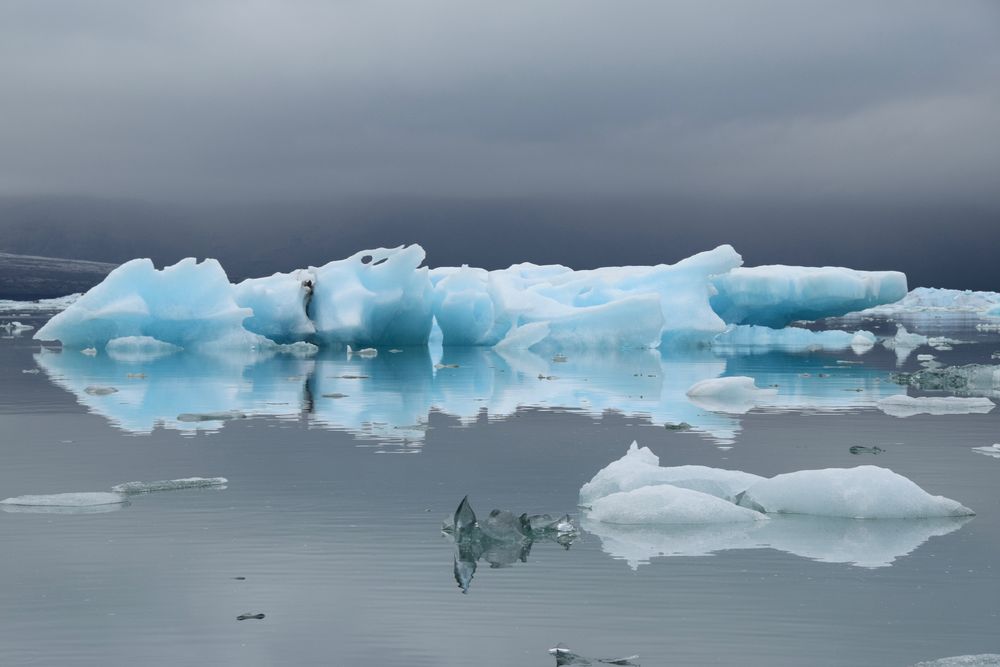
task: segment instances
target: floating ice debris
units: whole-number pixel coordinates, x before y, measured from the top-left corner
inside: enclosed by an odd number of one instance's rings
[[[913,349],[928,344],[928,337],[923,335],[909,332],[903,324],[897,324],[897,331],[895,336],[884,339],[883,344],[886,348],[906,348]]]
[[[697,405],[710,411],[742,414],[748,411],[754,407],[761,401],[777,395],[777,389],[756,387],[752,377],[736,376],[703,380],[691,386],[685,394]]]
[[[236,620],[240,621],[247,620],[261,620],[265,618],[265,614],[257,612],[245,612],[236,617]]]
[[[884,452],[885,450],[877,446],[864,446],[856,445],[849,448],[850,453],[854,455],[865,454],[872,454],[877,455]]]
[[[676,431],[686,431],[691,430],[692,426],[686,422],[672,423],[668,422],[663,425],[667,430]]]
[[[147,482],[136,481],[124,483],[113,486],[111,490],[116,493],[127,494],[138,494],[194,488],[201,488],[222,487],[228,483],[228,479],[221,477],[207,478],[194,477],[178,479]]]
[[[93,385],[85,387],[84,391],[86,394],[96,396],[103,396],[113,394],[118,392],[117,388],[110,386],[100,386]]]
[[[0,500],[0,504],[5,508],[10,507],[68,508],[84,508],[113,505],[119,505],[127,502],[126,496],[118,493],[98,492],[72,492],[66,493],[43,495],[26,495]]]
[[[931,354],[918,354],[916,357],[918,361],[930,361],[935,359],[935,355]]]
[[[0,329],[3,329],[11,333],[18,333],[26,331],[33,330],[33,326],[24,324],[18,321],[12,321],[5,324],[0,324]]]
[[[972,448],[972,450],[978,453],[996,458],[1000,458],[1000,444],[994,444],[989,446],[977,447]]]
[[[347,398],[349,395],[341,393],[334,392],[332,393],[328,393],[322,394],[322,397],[334,399],[338,399]]]
[[[30,301],[0,300],[0,312],[28,313],[61,311],[69,306],[82,296],[81,292],[65,296],[48,299],[42,299]]]
[[[579,505],[589,506],[599,499],[614,493],[631,491],[642,487],[667,484],[708,494],[726,500],[731,500],[747,488],[763,478],[749,473],[694,465],[671,467],[661,467],[657,456],[647,447],[640,447],[634,441],[623,457],[607,465],[582,487],[579,494]]]
[[[968,655],[948,657],[930,661],[925,661],[914,664],[912,667],[1000,667],[1000,654],[979,654],[977,655]]]
[[[223,411],[221,412],[189,413],[184,413],[177,416],[177,421],[184,422],[193,422],[216,421],[242,419],[248,416],[240,411]]]
[[[26,374],[38,374],[40,373],[40,369],[35,368],[33,369],[22,369],[21,373]]]
[[[645,486],[629,491],[614,493],[600,498],[593,502],[587,517],[598,522],[623,525],[692,524],[728,523],[765,520],[766,516],[760,512],[744,508],[712,495],[666,484],[651,486]]]
[[[1000,293],[919,287],[910,291],[901,300],[869,308],[854,314],[858,316],[870,316],[885,317],[921,313],[970,313],[983,314],[1000,305]]]
[[[940,496],[932,496],[910,480],[888,469],[868,465],[842,469],[805,470],[783,474],[757,482],[740,495],[738,505],[767,513],[784,513],[860,519],[912,519],[957,516],[972,516],[974,512],[956,501]]]
[[[837,330],[815,331],[797,327],[788,327],[777,329],[754,325],[735,325],[712,339],[712,346],[719,348],[764,347],[800,351],[840,350],[852,347],[872,347],[876,341],[875,335],[867,331],[850,332]]]
[[[896,417],[903,418],[923,414],[938,415],[988,413],[995,407],[994,403],[986,398],[932,397],[912,397],[904,395],[897,395],[881,399],[877,404],[878,408],[887,414]]]
[[[911,373],[894,373],[890,376],[893,382],[903,385],[907,385],[923,391],[939,391],[967,395],[1000,396],[1000,365],[970,364],[961,366],[939,367],[930,367]]]
[[[548,650],[549,654],[555,657],[557,667],[569,665],[583,666],[598,663],[625,666],[639,667],[638,663],[632,662],[640,657],[638,655],[616,658],[591,658],[582,656],[572,651],[563,643],[559,643],[554,647]]]
[[[355,355],[364,358],[373,358],[377,356],[379,350],[369,347],[357,350],[352,349],[351,345],[347,345],[346,348],[347,357],[350,358]]]
[[[89,356],[97,356],[97,349],[93,347],[88,347],[80,350],[81,354]]]

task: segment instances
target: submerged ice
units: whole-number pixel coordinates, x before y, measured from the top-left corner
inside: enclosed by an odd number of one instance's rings
[[[186,259],[158,271],[147,258],[124,263],[35,334],[38,340],[60,340],[66,348],[127,351],[136,346],[161,352],[179,348],[202,351],[226,347],[259,348],[302,342],[360,347],[423,345],[438,330],[445,346],[496,346],[508,349],[585,348],[642,348],[686,344],[710,344],[717,335],[726,333],[722,342],[740,344],[744,330],[727,330],[727,325],[744,324],[782,327],[797,319],[831,316],[897,300],[906,294],[906,276],[896,272],[865,272],[842,268],[777,266],[743,268],[741,256],[728,244],[671,264],[575,270],[559,265],[519,264],[494,272],[465,266],[430,269],[422,266],[426,254],[420,246],[368,250],[328,264],[231,284],[218,261]],[[795,333],[795,342],[810,338],[809,345],[844,347],[866,341],[844,331],[818,335]]]

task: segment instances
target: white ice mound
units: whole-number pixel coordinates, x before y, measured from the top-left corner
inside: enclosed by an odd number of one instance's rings
[[[954,500],[929,494],[912,481],[888,469],[867,465],[844,469],[806,470],[783,474],[757,482],[746,490],[739,499],[739,505],[767,513],[784,513],[862,519],[914,519],[974,515],[973,511]]]
[[[712,308],[727,322],[737,324],[755,324],[773,327],[782,327],[796,320],[811,320],[842,315],[858,310],[897,301],[907,295],[907,282],[904,273],[889,271],[877,272],[859,271],[838,267],[805,267],[773,265],[735,269],[715,278],[713,282],[719,293],[711,299]]]
[[[112,492],[123,494],[140,494],[164,491],[198,488],[224,487],[228,482],[227,478],[219,477],[210,478],[192,477],[179,479],[148,482],[135,481],[119,484],[112,487]]]
[[[978,654],[972,655],[953,656],[929,661],[923,661],[915,664],[911,667],[1000,667],[1000,654]]]
[[[634,441],[624,456],[606,466],[580,489],[579,504],[589,506],[599,499],[615,493],[632,491],[646,486],[667,485],[693,490],[730,501],[751,485],[764,478],[749,473],[692,465],[673,467],[661,467],[657,456],[647,447],[640,447]]]
[[[741,414],[748,411],[761,402],[777,395],[777,389],[771,388],[762,389],[757,387],[753,378],[744,376],[729,377],[706,379],[695,384],[688,389],[687,395],[692,402],[706,410],[712,411]]]
[[[696,524],[750,522],[767,519],[761,513],[738,506],[730,502],[699,491],[664,484],[643,487],[629,491],[614,493],[596,500],[588,513],[588,519],[611,524],[632,525]]]
[[[1000,307],[1000,293],[994,292],[918,287],[909,292],[901,300],[866,309],[857,314],[864,316],[893,316],[922,313],[974,313],[984,314],[991,309]]]
[[[669,265],[610,267],[579,271],[557,265],[518,264],[502,270],[444,267],[431,271],[422,266],[426,253],[419,245],[369,250],[328,264],[231,284],[217,261],[188,259],[158,271],[149,260],[134,260],[117,268],[106,279],[49,322],[35,338],[60,341],[69,348],[103,348],[112,338],[148,337],[190,350],[205,347],[259,347],[269,343],[316,342],[364,347],[423,345],[436,322],[446,346],[505,346],[509,348],[640,348],[708,342],[731,322],[782,326],[795,318],[827,316],[896,299],[895,284],[905,285],[903,274],[859,272],[840,268],[766,267],[741,270],[742,257],[728,244]]]
[[[868,331],[860,331],[852,332],[836,330],[814,331],[797,327],[787,327],[780,329],[754,325],[735,325],[715,337],[712,341],[713,347],[775,347],[793,351],[820,350],[841,350],[850,347],[872,347],[876,341],[875,335]]]
[[[0,501],[0,505],[19,507],[64,507],[69,508],[88,507],[120,504],[126,502],[126,498],[119,493],[97,492],[72,492],[66,493],[43,495],[27,495],[9,498]]]
[[[982,397],[912,397],[904,395],[896,395],[880,399],[877,404],[878,408],[889,415],[902,418],[923,414],[938,415],[988,413],[996,406],[990,399]]]

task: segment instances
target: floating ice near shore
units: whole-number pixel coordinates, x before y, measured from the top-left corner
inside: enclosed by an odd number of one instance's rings
[[[938,415],[959,414],[988,413],[996,406],[992,401],[983,397],[972,397],[968,398],[954,397],[912,397],[904,395],[895,395],[879,400],[877,404],[878,408],[889,415],[902,418],[922,414]]]
[[[113,486],[111,490],[116,493],[125,494],[138,494],[195,488],[213,488],[224,487],[229,481],[225,478],[221,477],[207,478],[194,477],[148,482],[137,481],[124,483]]]
[[[989,446],[975,447],[971,449],[978,453],[993,457],[994,458],[1000,458],[1000,444],[994,444]]]
[[[972,511],[953,500],[929,494],[910,480],[887,469],[871,466],[842,469],[807,470],[765,478],[732,471],[707,469],[697,466],[655,469],[660,461],[652,452],[633,443],[624,457],[603,468],[580,491],[581,505],[590,505],[589,520],[621,524],[720,523],[758,519],[765,514],[800,514],[857,519],[916,519],[973,515]],[[728,487],[724,493],[713,495],[681,486],[691,479],[717,481]],[[751,514],[729,511],[737,506],[750,510]],[[727,495],[734,492],[735,502],[726,501]],[[672,475],[680,482],[676,485],[668,481]]]
[[[949,657],[928,661],[923,661],[915,664],[911,667],[1000,667],[1000,654],[978,654],[976,655],[966,655]]]
[[[774,266],[739,269],[743,259],[727,244],[669,265],[605,268],[577,271],[561,266],[516,265],[495,272],[466,267],[422,268],[425,253],[419,245],[405,247],[369,250],[324,265],[231,284],[217,261],[187,259],[158,271],[147,258],[123,264],[35,334],[38,340],[60,340],[66,348],[103,347],[115,337],[147,337],[188,350],[224,347],[264,347],[276,343],[310,342],[371,347],[426,344],[435,322],[445,345],[504,346],[512,348],[636,348],[708,342],[731,322],[783,326],[796,319],[830,316],[897,299],[905,295],[905,275],[894,272],[864,272],[847,269]]]
[[[118,493],[100,492],[72,492],[66,493],[43,495],[26,495],[0,500],[0,505],[3,509],[18,508],[62,508],[66,509],[87,508],[117,505],[127,502],[126,496]]]
[[[580,505],[589,506],[601,498],[615,493],[632,491],[643,487],[667,484],[708,494],[724,500],[732,500],[745,489],[764,478],[749,473],[692,465],[673,467],[661,467],[657,456],[647,447],[639,447],[637,442],[633,442],[623,457],[609,464],[580,489],[579,499]]]
[[[0,324],[0,328],[11,333],[18,333],[33,330],[33,326],[24,324],[18,321],[12,321],[4,324]]]
[[[969,516],[975,513],[956,501],[940,496],[932,496],[910,480],[890,470],[876,466],[866,465],[852,468],[797,471],[762,480],[749,487],[739,498],[739,505],[770,514],[783,513],[862,519],[904,519],[961,516]]]
[[[692,402],[706,410],[729,413],[740,414],[747,412],[762,401],[777,395],[777,389],[771,388],[757,388],[752,377],[738,376],[732,377],[713,378],[701,381],[688,388],[687,395]]]
[[[917,287],[897,301],[876,306],[861,311],[856,315],[863,316],[891,317],[906,314],[929,313],[943,314],[952,313],[987,314],[991,309],[1000,308],[1000,293],[964,290]]]

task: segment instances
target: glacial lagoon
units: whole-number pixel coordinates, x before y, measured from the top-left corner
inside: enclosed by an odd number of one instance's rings
[[[999,460],[972,450],[1000,442],[1000,413],[894,416],[878,408],[890,396],[944,395],[894,383],[893,375],[930,365],[994,364],[1000,336],[959,318],[926,318],[906,323],[910,330],[965,341],[945,349],[817,351],[738,347],[690,350],[547,354],[474,348],[407,347],[370,356],[323,348],[318,354],[90,355],[34,342],[29,332],[0,338],[0,418],[4,454],[0,497],[73,492],[104,493],[125,482],[225,477],[224,484],[129,495],[126,502],[71,511],[3,511],[4,558],[0,664],[205,664],[552,665],[557,643],[586,656],[633,656],[638,664],[905,665],[948,656],[997,652],[1000,615],[1000,531]],[[695,464],[772,475],[802,469],[878,464],[977,511],[975,517],[869,521],[793,516],[756,525],[623,526],[593,522],[577,507],[579,487],[634,442],[652,449],[664,465]],[[461,551],[442,527],[466,494],[481,518],[494,508],[529,514],[571,515],[579,533],[569,540],[540,537],[512,548],[491,544]],[[694,383],[722,376],[748,376],[774,393],[739,408],[701,404],[685,395]],[[891,336],[896,324],[869,320],[864,327]],[[979,387],[969,395],[996,398],[996,390]],[[16,318],[38,328],[45,317]]]

